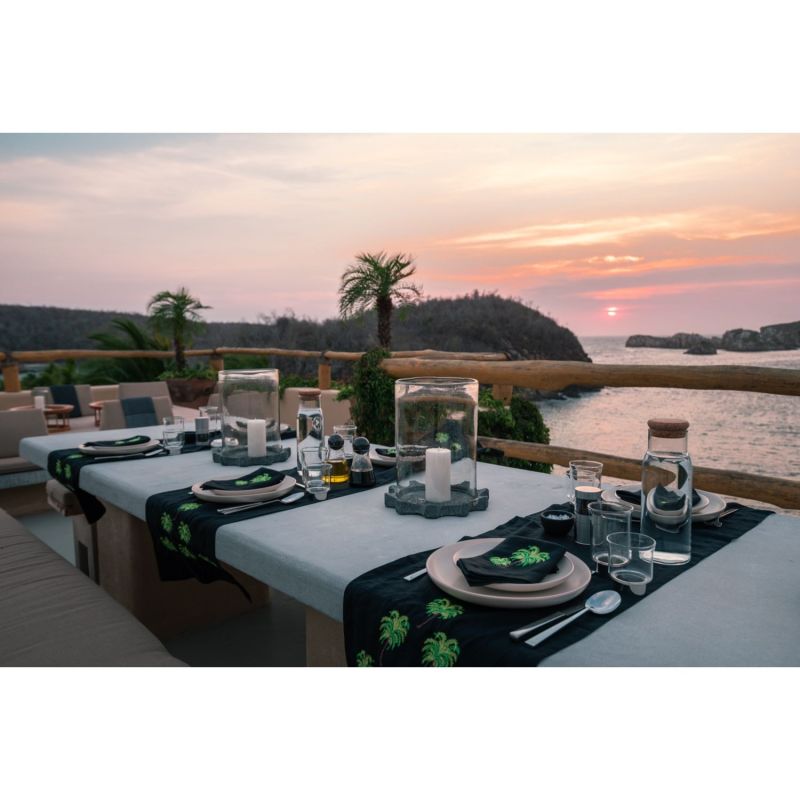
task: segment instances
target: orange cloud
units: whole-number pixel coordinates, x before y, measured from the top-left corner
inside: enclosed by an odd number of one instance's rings
[[[666,295],[677,295],[714,289],[737,287],[755,287],[786,286],[800,285],[800,278],[789,278],[785,279],[748,280],[669,284],[662,284],[647,286],[629,287],[599,290],[579,293],[581,296],[603,301],[614,300],[637,300]]]

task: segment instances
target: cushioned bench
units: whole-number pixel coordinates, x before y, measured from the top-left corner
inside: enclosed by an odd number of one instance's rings
[[[172,657],[157,638],[98,586],[36,538],[12,517],[0,510],[0,666],[180,666],[184,663]]]

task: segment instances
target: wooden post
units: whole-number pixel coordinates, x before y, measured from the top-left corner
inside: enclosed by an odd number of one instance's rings
[[[4,384],[4,391],[9,392],[17,392],[21,391],[21,384],[18,363],[5,364],[5,362],[2,367],[2,373]]]
[[[492,389],[492,394],[494,399],[502,401],[505,406],[509,405],[511,401],[513,390],[513,385],[507,384],[500,384],[494,383]]]
[[[217,373],[224,369],[224,357],[220,355],[215,354],[210,357],[209,362],[210,369]]]
[[[331,363],[326,359],[321,359],[318,365],[318,388],[322,390],[331,389]]]

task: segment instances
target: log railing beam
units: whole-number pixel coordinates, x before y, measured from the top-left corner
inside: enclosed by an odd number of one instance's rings
[[[800,481],[726,470],[695,466],[693,471],[695,488],[737,497],[754,499],[788,509],[800,509]],[[479,437],[479,442],[482,446],[500,450],[508,457],[559,465],[567,467],[571,460],[584,459],[602,461],[604,475],[635,481],[641,480],[641,460],[546,444],[524,442],[486,437]]]

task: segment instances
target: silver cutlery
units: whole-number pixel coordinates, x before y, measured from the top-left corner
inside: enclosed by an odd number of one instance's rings
[[[512,640],[518,640],[538,629],[564,617],[569,616],[579,611],[584,608],[584,603],[578,603],[560,611],[558,611],[534,623],[517,629],[510,632],[509,635]]]
[[[161,454],[165,452],[164,448],[158,447],[160,448],[142,453],[135,453],[114,455],[104,456],[100,456],[93,458],[93,461],[104,461],[124,459],[129,459],[133,456],[140,456],[144,458]]]
[[[611,590],[603,590],[591,595],[585,602],[583,609],[559,622],[542,632],[526,640],[524,644],[534,647],[574,621],[588,611],[602,615],[611,613],[617,609],[621,602],[621,596],[618,592]]]
[[[252,509],[257,507],[279,502],[288,505],[293,503],[305,496],[305,492],[296,492],[285,497],[274,499],[250,503],[237,506],[232,506],[217,510],[218,514],[229,515]]]
[[[427,573],[427,569],[425,567],[421,569],[408,575],[404,576],[404,580],[408,581],[412,581],[418,578]]]
[[[719,514],[715,520],[706,522],[705,524],[713,527],[720,528],[722,527],[722,519],[731,515],[735,513],[741,509],[737,507],[737,508],[728,509]]]

